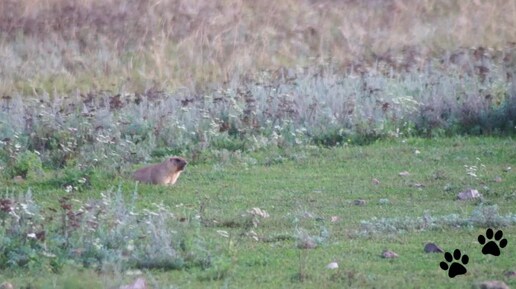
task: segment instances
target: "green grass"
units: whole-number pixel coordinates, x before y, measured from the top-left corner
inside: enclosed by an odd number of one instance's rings
[[[209,268],[193,267],[173,271],[143,270],[150,288],[431,288],[467,288],[477,281],[496,279],[504,280],[504,270],[515,270],[512,256],[516,256],[516,226],[501,227],[509,243],[499,257],[483,256],[476,238],[487,228],[475,226],[458,227],[442,225],[431,228],[395,228],[393,233],[371,232],[364,234],[361,222],[374,222],[374,218],[415,220],[425,215],[445,219],[454,214],[467,220],[480,201],[456,201],[457,193],[468,188],[478,189],[483,195],[483,206],[497,205],[501,217],[516,213],[516,141],[510,138],[475,138],[455,137],[447,139],[416,139],[382,141],[366,146],[347,146],[328,149],[311,147],[278,151],[262,151],[247,155],[233,155],[225,162],[190,165],[174,187],[139,186],[137,205],[141,209],[162,202],[171,209],[177,218],[194,216],[199,213],[200,203],[204,204],[203,218],[208,226],[185,225],[213,254]],[[0,280],[9,280],[19,288],[81,288],[93,274],[99,277],[97,283],[107,287],[122,283],[126,284],[136,278],[119,272],[94,273],[87,269],[66,265],[60,274],[28,269],[11,269],[0,272]],[[448,252],[458,248],[470,257],[467,274],[450,279],[438,264],[445,259],[442,254],[425,254],[422,245],[428,241],[435,242]],[[112,179],[99,167],[91,187],[75,195],[81,200],[99,198],[100,192],[119,186],[128,199],[136,186],[122,176]],[[30,186],[37,202],[44,206],[55,206],[58,195],[64,195],[64,189],[49,185],[50,179],[19,185],[4,183],[4,192],[22,193]],[[296,247],[297,229],[317,237],[323,229],[330,235],[315,249],[303,250]],[[256,228],[244,227],[244,214],[254,206],[269,212],[270,218],[261,219]],[[379,257],[385,248],[400,254],[398,258],[390,260]],[[465,166],[478,166],[477,178],[467,175]],[[333,260],[339,263],[338,270],[329,270],[324,267]],[[355,199],[364,199],[367,203],[361,207],[353,204]],[[507,279],[506,284],[516,286],[516,279]],[[406,170],[411,174],[403,178],[397,174]],[[217,230],[227,231],[230,237],[223,237]],[[255,240],[247,233],[254,231],[259,240]],[[372,183],[373,177],[381,182],[377,185]],[[333,216],[340,218],[337,222],[330,222]],[[414,187],[416,183],[424,184],[423,188]],[[494,181],[501,176],[501,182]]]

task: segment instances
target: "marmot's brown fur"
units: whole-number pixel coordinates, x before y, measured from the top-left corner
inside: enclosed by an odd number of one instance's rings
[[[133,179],[134,179],[143,183],[154,184],[160,184],[171,185],[175,184],[181,173],[187,164],[186,160],[180,157],[174,156],[167,159],[161,163],[151,165],[140,169],[133,173]]]

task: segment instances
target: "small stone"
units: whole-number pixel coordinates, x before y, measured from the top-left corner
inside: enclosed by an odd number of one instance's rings
[[[516,271],[512,270],[508,270],[510,271],[507,271],[503,274],[507,277],[513,278],[516,277]]]
[[[329,263],[326,267],[328,269],[335,269],[339,268],[339,266],[337,262],[333,262]]]
[[[491,281],[484,281],[473,285],[472,289],[510,289],[510,287],[505,283],[502,281],[495,280]]]
[[[444,253],[444,250],[434,243],[430,242],[428,243],[426,243],[424,247],[424,251],[427,253]]]
[[[248,211],[248,213],[255,216],[259,216],[263,218],[267,218],[271,216],[266,212],[267,211],[261,209],[257,207],[255,207]]]
[[[404,177],[408,176],[411,174],[407,171],[403,171],[399,173],[399,176]]]
[[[396,258],[400,256],[396,253],[392,251],[388,250],[384,250],[382,253],[382,257],[384,258],[388,258],[388,259],[392,258]]]
[[[375,185],[379,185],[380,183],[380,182],[377,178],[373,178],[372,180],[372,184]]]
[[[11,283],[7,282],[2,282],[4,283],[0,284],[0,289],[13,289],[14,287]]]
[[[311,238],[303,238],[303,239],[298,241],[297,246],[300,249],[313,249],[317,247],[317,243]]]
[[[502,178],[500,176],[496,176],[494,179],[494,181],[498,183],[502,182]]]
[[[361,199],[358,199],[353,202],[355,204],[353,205],[361,206],[365,205],[367,202],[365,200]]]
[[[144,278],[137,278],[135,282],[132,284],[120,286],[119,289],[147,289],[146,283]]]
[[[508,166],[502,170],[505,172],[508,172],[512,170],[513,169],[509,166]]]
[[[481,194],[475,189],[468,189],[468,190],[461,192],[457,195],[457,198],[460,200],[469,200],[479,198],[481,197]]]

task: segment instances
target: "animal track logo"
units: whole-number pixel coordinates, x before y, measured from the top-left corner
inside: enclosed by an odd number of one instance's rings
[[[462,275],[468,272],[465,266],[469,261],[469,257],[466,254],[462,255],[461,251],[458,249],[456,249],[453,254],[453,255],[449,252],[444,253],[444,257],[446,261],[442,261],[440,264],[441,269],[446,271],[447,269],[448,271],[448,275],[451,279],[458,275]],[[450,266],[448,263],[452,262]]]
[[[494,256],[499,256],[501,253],[500,248],[506,247],[508,243],[507,239],[503,238],[503,234],[502,230],[498,230],[497,232],[493,234],[493,230],[489,227],[486,231],[485,235],[478,235],[478,242],[482,245],[484,245],[482,249],[482,254],[486,255],[490,254]],[[492,239],[494,235],[494,241]]]
[[[478,242],[483,246],[481,252],[485,255],[489,254],[495,256],[500,256],[501,252],[501,248],[505,248],[508,243],[508,239],[504,238],[502,230],[498,230],[495,234],[492,228],[488,228],[485,233],[485,235],[478,235]],[[459,249],[455,249],[453,256],[449,251],[444,254],[445,261],[440,262],[440,266],[442,270],[448,271],[448,275],[451,279],[458,275],[462,275],[467,273],[467,270],[465,266],[469,261],[469,257],[465,254],[463,255]]]

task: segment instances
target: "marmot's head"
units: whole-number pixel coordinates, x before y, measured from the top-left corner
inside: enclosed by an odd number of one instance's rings
[[[183,158],[181,157],[173,156],[168,159],[167,162],[170,167],[175,167],[176,169],[176,171],[181,171],[184,169],[188,162]]]

